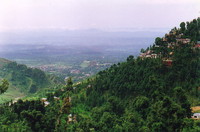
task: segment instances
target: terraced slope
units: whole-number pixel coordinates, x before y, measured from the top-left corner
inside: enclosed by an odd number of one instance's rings
[[[0,103],[2,103],[8,101],[12,99],[24,97],[25,96],[39,93],[39,91],[44,91],[44,89],[52,89],[55,85],[55,81],[58,82],[60,82],[54,76],[50,76],[46,74],[42,71],[38,69],[35,69],[29,68],[25,65],[18,64],[15,62],[10,61],[2,58],[0,58],[0,79],[2,79],[4,78],[8,80],[10,84],[10,86],[8,90],[4,94],[0,95]]]

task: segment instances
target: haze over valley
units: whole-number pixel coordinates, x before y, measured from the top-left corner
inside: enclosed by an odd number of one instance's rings
[[[161,31],[138,31],[135,29],[131,29],[134,31],[105,31],[94,29],[88,30],[63,30],[31,31],[7,32],[1,33],[0,42],[1,42],[0,47],[0,56],[7,59],[15,61],[21,64],[25,64],[30,67],[38,68],[49,73],[54,74],[63,78],[63,79],[68,76],[72,76],[75,81],[81,80],[95,74],[99,71],[109,67],[113,64],[123,61],[130,55],[138,56],[141,49],[146,47],[154,42],[154,38],[158,36],[162,36],[164,33]]]

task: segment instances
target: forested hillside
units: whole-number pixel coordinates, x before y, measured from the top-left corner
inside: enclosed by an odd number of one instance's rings
[[[20,100],[10,106],[2,106],[0,110],[0,130],[9,131],[13,130],[20,131],[59,131],[86,131],[120,131],[163,132],[182,131],[186,132],[191,131],[195,132],[200,131],[200,120],[195,120],[191,118],[192,112],[190,107],[200,105],[199,89],[200,83],[200,64],[199,60],[200,34],[200,18],[186,23],[182,22],[179,28],[174,28],[162,38],[156,38],[154,44],[146,49],[142,49],[140,57],[129,56],[126,62],[118,63],[103,71],[99,72],[96,76],[74,85],[70,77],[67,81],[67,85],[59,89],[52,93],[47,94],[47,98],[39,99],[34,101]]]
[[[0,102],[4,102],[12,100],[11,99],[24,97],[24,96],[32,94],[45,89],[46,88],[53,88],[53,85],[55,85],[55,83],[59,83],[60,82],[55,82],[53,81],[58,81],[54,76],[50,76],[46,74],[42,71],[38,69],[36,69],[28,68],[28,67],[24,65],[18,64],[15,62],[10,61],[5,59],[0,59],[0,78],[3,79],[3,78],[8,80],[10,84],[10,86],[5,94],[0,96]]]

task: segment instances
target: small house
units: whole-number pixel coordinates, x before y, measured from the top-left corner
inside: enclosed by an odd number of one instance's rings
[[[87,87],[87,88],[91,88],[91,87],[90,83]]]
[[[184,39],[176,39],[176,42],[179,43],[187,44],[190,43],[190,39],[188,38]]]
[[[45,107],[49,105],[51,103],[47,101],[45,101],[44,104]]]
[[[200,48],[200,44],[196,44],[195,47],[196,48]]]
[[[200,48],[200,41],[197,41],[196,45],[193,47],[197,48]]]
[[[200,113],[194,113],[192,116],[193,119],[200,119]]]
[[[60,100],[60,98],[55,96],[54,95],[54,100]]]
[[[72,114],[69,114],[68,117],[68,121],[67,122],[69,123],[73,121],[73,119]]]
[[[171,52],[170,51],[169,55],[173,55],[175,53]]]
[[[76,122],[77,122],[77,120],[76,115],[69,114],[68,117],[68,119],[67,123]]]
[[[151,55],[146,55],[146,58],[151,58]]]
[[[47,98],[41,98],[42,103],[43,102],[47,101]]]
[[[173,61],[169,59],[165,60],[163,60],[163,63],[167,66],[172,66],[172,63]]]
[[[146,56],[146,53],[140,53],[140,57],[143,58]]]
[[[156,54],[151,54],[151,58],[155,58],[155,59],[159,56]]]

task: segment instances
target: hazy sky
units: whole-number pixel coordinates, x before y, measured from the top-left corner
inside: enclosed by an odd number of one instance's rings
[[[200,16],[200,0],[0,0],[0,31],[8,30],[27,29],[55,28],[78,29],[82,29],[95,28],[99,29],[122,28],[171,28],[178,25],[181,21],[189,21]]]

